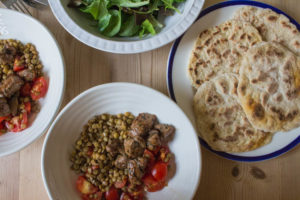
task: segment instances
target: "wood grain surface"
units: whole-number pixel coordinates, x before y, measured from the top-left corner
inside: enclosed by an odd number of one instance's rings
[[[102,52],[94,49],[83,44],[75,39],[61,27],[51,12],[49,7],[43,10],[35,10],[31,9],[33,16],[39,20],[47,26],[57,39],[62,50],[66,62],[67,80],[66,91],[62,107],[80,93],[89,88],[104,83],[121,81],[138,83],[146,85],[167,94],[166,78],[166,71],[167,59],[171,44],[150,52],[132,55],[120,55]],[[202,153],[203,167],[200,184],[196,193],[195,200],[300,200],[300,159],[300,147],[297,147],[287,153],[277,158],[270,160],[257,163],[245,163],[230,161],[217,156],[202,147]],[[48,198],[42,182],[40,165],[41,149],[45,137],[41,138],[20,152],[16,153],[12,155],[0,158],[0,200],[47,200]],[[300,22],[300,4],[299,0],[265,0],[263,1],[281,9]],[[221,1],[218,0],[207,0],[205,7]]]

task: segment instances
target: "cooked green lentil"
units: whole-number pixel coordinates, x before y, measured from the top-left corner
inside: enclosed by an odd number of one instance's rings
[[[121,181],[127,177],[128,171],[127,169],[122,170],[115,167],[113,163],[114,160],[111,155],[107,152],[106,147],[112,140],[119,140],[121,145],[127,137],[132,122],[135,117],[131,113],[127,112],[126,113],[114,115],[106,114],[102,114],[94,117],[84,126],[79,139],[77,140],[70,158],[72,164],[70,168],[79,174],[82,173],[87,177],[88,181],[99,188],[103,192],[109,190],[110,186],[117,181]],[[122,189],[126,191],[126,188]]]

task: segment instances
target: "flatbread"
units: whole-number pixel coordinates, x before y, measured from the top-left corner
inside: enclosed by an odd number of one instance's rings
[[[229,20],[220,25],[201,32],[196,42],[190,58],[190,61],[188,67],[188,74],[192,84],[196,89],[205,82],[221,74],[228,73],[239,73],[240,64],[244,53],[252,46],[262,41],[262,39],[258,31],[250,23],[236,20]]]
[[[193,102],[194,113],[196,118],[197,128],[201,136],[214,150],[228,152],[243,152],[252,150],[257,148],[270,142],[273,134],[258,130],[252,127],[238,101],[237,95],[238,79],[237,75],[231,74],[224,74],[204,83],[199,87],[194,97]]]
[[[269,9],[265,9],[251,6],[245,6],[236,11],[234,15],[234,19],[238,20],[242,20],[250,23],[257,28],[261,35],[264,41],[270,41],[277,42],[281,44],[299,56],[300,56],[300,34],[298,30],[295,25],[291,23],[289,19],[285,16],[277,13]]]
[[[246,53],[241,67],[238,90],[238,94],[240,102],[249,120],[253,126],[261,130],[274,132],[279,131],[287,131],[299,126],[300,122],[300,59],[287,49],[277,43],[263,42],[253,47]]]

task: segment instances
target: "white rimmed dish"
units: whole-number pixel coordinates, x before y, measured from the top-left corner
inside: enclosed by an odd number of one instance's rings
[[[50,128],[42,149],[42,161],[41,165],[44,184],[50,199],[61,200],[66,199],[79,200],[80,196],[75,188],[75,184],[77,176],[70,168],[71,163],[69,157],[73,149],[74,142],[78,139],[83,126],[89,119],[96,115],[104,113],[116,114],[128,111],[136,115],[142,112],[148,112],[156,115],[161,123],[173,124],[176,128],[175,138],[168,144],[175,157],[176,168],[175,174],[162,191],[147,194],[147,197],[152,200],[169,199],[175,200],[192,199],[195,193],[199,183],[201,168],[201,153],[197,136],[195,131],[192,125],[181,109],[170,99],[164,95],[150,88],[141,85],[129,83],[109,83],[92,88],[84,92],[72,100],[60,113]]]
[[[19,40],[23,43],[33,43],[39,53],[40,59],[44,67],[43,71],[45,75],[49,80],[49,87],[46,96],[40,100],[41,109],[31,123],[29,127],[21,132],[15,133],[9,132],[0,136],[0,156],[4,156],[18,151],[27,146],[38,138],[44,133],[46,132],[59,108],[63,97],[65,81],[65,73],[63,57],[59,47],[55,39],[45,26],[33,18],[27,15],[7,9],[0,9],[0,39],[15,39]]]
[[[171,97],[181,107],[195,126],[195,120],[192,107],[192,101],[194,94],[194,92],[187,74],[187,68],[191,51],[194,46],[194,43],[200,32],[208,28],[219,24],[231,18],[232,18],[234,12],[241,7],[247,5],[255,6],[263,8],[269,8],[276,12],[287,16],[293,24],[294,23],[300,31],[300,26],[296,21],[280,10],[267,4],[265,4],[260,2],[244,0],[246,1],[227,1],[212,6],[202,11],[198,19],[183,36],[176,40],[170,52],[167,73],[167,78],[168,90]],[[276,133],[270,143],[253,151],[241,153],[233,153],[231,154],[222,152],[218,152],[211,149],[204,140],[200,139],[202,145],[211,151],[221,156],[232,160],[252,162],[255,161],[260,161],[276,157],[286,152],[297,145],[300,141],[300,127],[287,132],[282,132]]]
[[[174,13],[174,15],[166,17],[160,20],[165,26],[156,36],[149,36],[142,39],[138,37],[108,38],[101,35],[94,26],[91,26],[91,21],[85,17],[82,13],[75,9],[67,6],[70,0],[49,0],[52,11],[59,22],[68,32],[80,41],[91,47],[108,52],[124,54],[138,53],[152,50],[158,48],[171,42],[177,38],[188,29],[197,17],[203,6],[205,0],[186,0],[186,2],[180,4],[178,8],[182,13]]]

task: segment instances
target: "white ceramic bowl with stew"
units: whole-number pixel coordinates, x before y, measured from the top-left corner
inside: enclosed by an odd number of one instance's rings
[[[83,127],[91,117],[105,113],[114,114],[130,112],[136,116],[140,113],[147,112],[156,115],[160,123],[171,124],[175,126],[176,130],[174,137],[169,143],[170,150],[175,156],[175,164],[171,166],[170,173],[174,174],[164,189],[160,191],[146,194],[149,200],[165,200],[169,199],[176,200],[188,200],[193,198],[199,183],[201,170],[201,153],[196,132],[189,120],[183,112],[173,101],[163,94],[155,90],[141,85],[129,83],[109,83],[92,88],[84,92],[72,100],[59,114],[50,128],[44,143],[42,151],[42,159],[41,164],[43,181],[50,199],[57,200],[63,200],[67,199],[80,200],[80,195],[76,188],[75,183],[78,176],[75,172],[70,169],[71,164],[70,155],[73,150],[75,142],[79,137]]]
[[[44,67],[43,71],[45,76],[49,81],[48,91],[45,97],[39,100],[41,108],[39,112],[33,117],[29,118],[29,127],[22,131],[15,133],[9,132],[0,136],[0,156],[4,156],[19,151],[30,144],[37,139],[44,133],[46,132],[59,109],[63,97],[65,81],[65,74],[63,57],[59,47],[55,39],[45,26],[40,23],[40,22],[29,16],[12,10],[0,8],[0,39],[13,39],[20,40],[23,44],[28,43],[32,43],[36,48],[39,53],[40,59]]]
[[[181,13],[174,12],[174,15],[166,16],[159,16],[158,19],[164,26],[158,34],[154,36],[148,36],[143,38],[135,37],[115,37],[109,38],[101,35],[93,21],[77,9],[71,8],[67,6],[70,0],[48,0],[53,13],[62,26],[72,35],[80,41],[91,47],[108,52],[124,54],[138,53],[152,50],[158,48],[171,42],[184,33],[193,23],[199,14],[204,4],[205,0],[186,0],[178,5],[178,8]]]

